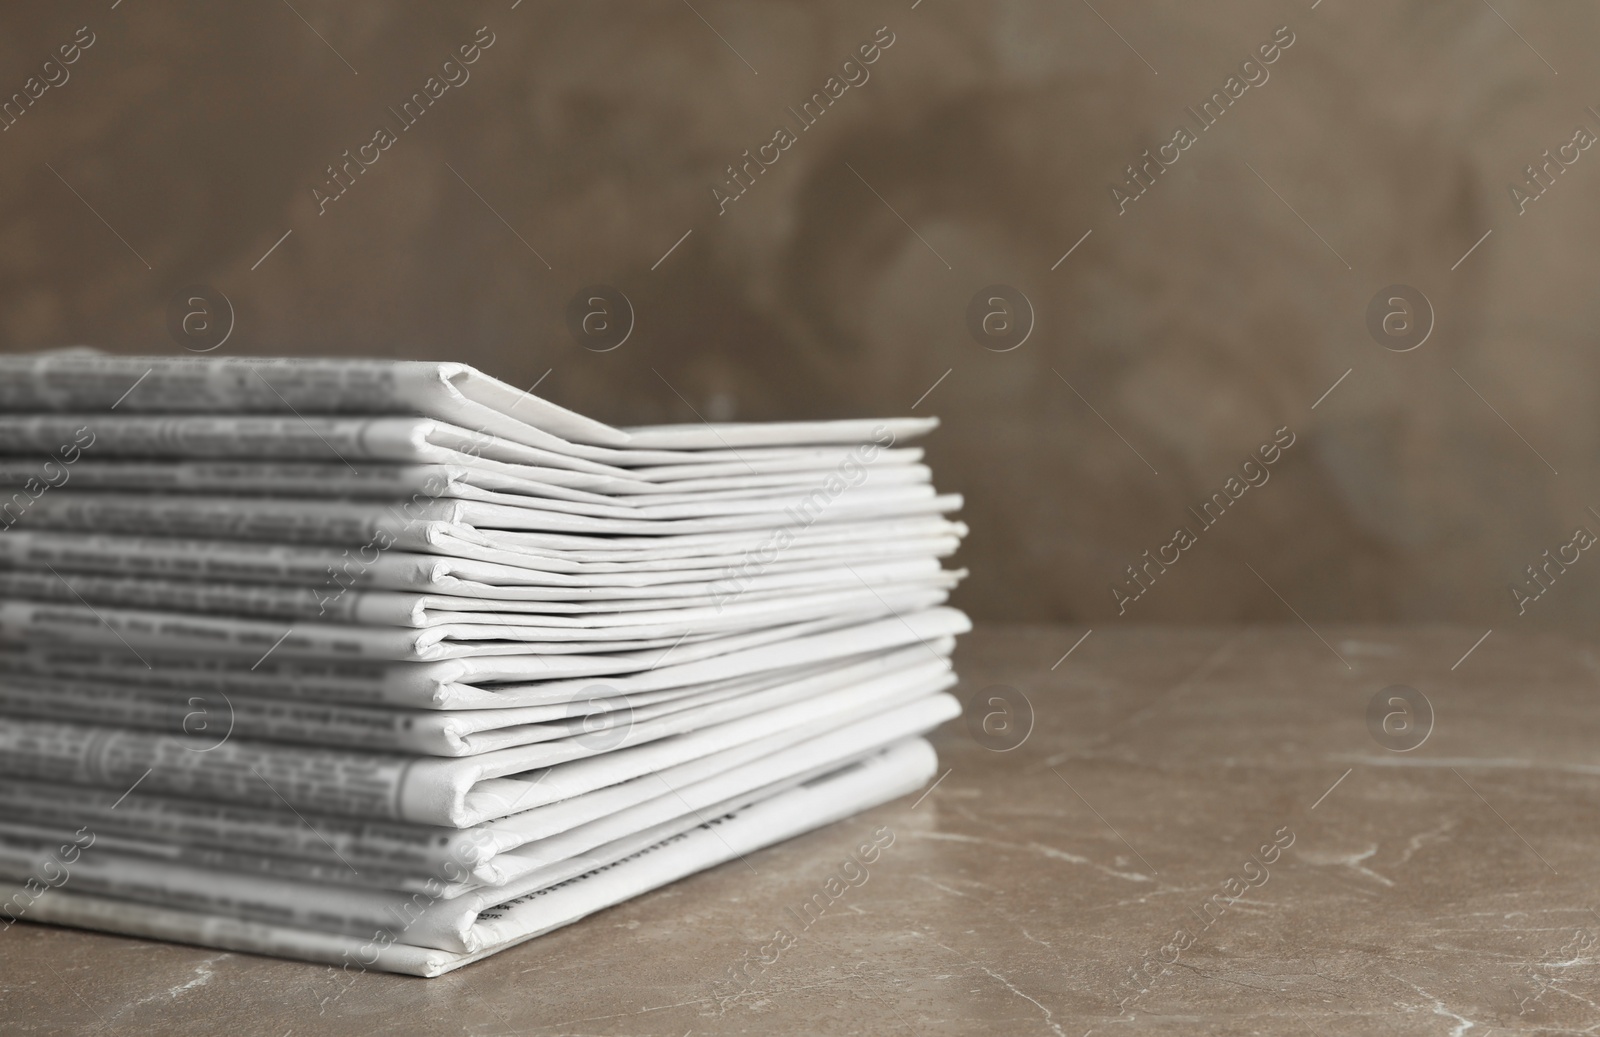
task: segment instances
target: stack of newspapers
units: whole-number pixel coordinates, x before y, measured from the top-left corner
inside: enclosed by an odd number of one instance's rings
[[[611,428],[457,363],[322,359],[125,358],[75,351],[0,358],[0,923],[49,922],[400,973],[435,976],[659,886],[919,789],[936,772],[932,748],[919,736],[959,713],[949,655],[968,620],[943,603],[962,573],[942,567],[965,532],[910,441],[934,428],[931,418]]]

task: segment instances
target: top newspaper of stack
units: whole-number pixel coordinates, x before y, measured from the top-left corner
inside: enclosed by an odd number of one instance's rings
[[[576,533],[643,534],[710,532],[751,526],[740,514],[770,511],[770,498],[816,481],[819,474],[835,478],[821,490],[833,495],[850,486],[857,490],[839,511],[871,510],[873,499],[928,495],[920,451],[896,446],[937,426],[934,419],[871,419],[821,422],[723,423],[612,429],[459,364],[375,360],[124,358],[74,352],[0,358],[0,453],[54,457],[61,451],[82,488],[282,491],[302,496],[381,497],[432,487],[431,497],[469,499],[483,504],[526,504],[525,496],[567,515],[675,520],[722,515],[723,522],[601,526],[543,516],[539,527],[517,524],[516,515],[473,508],[476,514],[511,523],[496,528],[541,528]],[[871,488],[857,485],[869,461],[876,472]],[[175,460],[257,462],[177,466]]]
[[[361,359],[112,357],[89,351],[67,351],[0,358],[0,412],[121,412],[145,414],[328,414],[382,416],[411,415],[570,457],[617,465],[681,464],[669,451],[868,442],[888,430],[897,438],[920,435],[937,426],[936,419],[853,420],[817,422],[705,423],[617,429],[572,412],[459,363]]]

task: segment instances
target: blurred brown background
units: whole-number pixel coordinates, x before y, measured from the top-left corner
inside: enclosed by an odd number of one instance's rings
[[[1508,587],[1582,525],[1600,533],[1594,324],[1600,151],[1578,150],[1522,215],[1507,187],[1598,117],[1600,9],[1583,3],[1477,2],[1000,2],[732,3],[725,0],[430,5],[261,0],[229,5],[110,0],[9,7],[0,19],[0,96],[22,91],[85,25],[94,42],[0,134],[0,349],[87,343],[118,352],[182,352],[165,327],[168,299],[197,282],[227,293],[238,313],[226,353],[387,355],[467,361],[539,393],[621,425],[695,419],[731,420],[934,412],[946,423],[927,445],[942,487],[967,494],[969,580],[958,601],[980,618],[1111,621],[1123,568],[1158,546],[1280,426],[1297,436],[1264,486],[1250,490],[1127,611],[1126,620],[1293,620],[1274,591],[1307,618],[1440,619],[1585,630],[1600,598],[1600,561],[1582,557],[1521,617]],[[1283,25],[1294,39],[1227,113],[1120,215],[1110,191],[1145,147],[1154,150]],[[721,216],[711,188],[780,126],[883,26],[894,42]],[[328,165],[400,122],[393,111],[426,83],[483,26],[493,44],[320,215]],[[593,353],[569,337],[563,312],[576,290],[611,283],[633,300],[637,328],[621,349]],[[1367,301],[1391,283],[1414,285],[1430,298],[1437,322],[1421,348],[1395,353],[1367,332]],[[1020,348],[995,353],[969,335],[965,311],[975,292],[998,282],[1027,294],[1037,325]]]

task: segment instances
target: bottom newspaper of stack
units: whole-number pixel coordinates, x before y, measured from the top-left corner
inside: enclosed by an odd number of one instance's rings
[[[143,650],[86,635],[75,643],[7,643],[0,653],[0,874],[15,890],[0,903],[0,924],[48,922],[420,976],[437,976],[651,889],[916,790],[936,771],[933,749],[918,736],[960,713],[948,656],[967,619],[938,605],[902,613],[886,604],[878,616],[843,615],[682,643],[666,656],[658,649],[545,658],[546,680],[505,681],[490,659],[417,665],[358,662]],[[130,610],[94,610],[112,631],[140,627]],[[526,656],[505,668],[526,671]]]

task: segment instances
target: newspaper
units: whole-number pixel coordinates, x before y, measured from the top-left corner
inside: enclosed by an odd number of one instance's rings
[[[678,618],[605,628],[557,624],[558,616],[529,617],[542,625],[526,625],[503,613],[488,614],[498,622],[476,622],[471,612],[447,616],[439,623],[415,627],[358,626],[335,623],[296,622],[285,631],[281,622],[245,619],[215,619],[201,614],[0,600],[0,641],[101,646],[124,645],[137,655],[144,649],[171,651],[184,650],[258,658],[269,652],[283,657],[426,661],[481,656],[575,654],[639,650],[707,639],[721,633],[848,613],[872,618],[942,605],[961,573],[942,572],[923,579],[815,593],[796,593],[773,599],[737,602],[724,608],[682,610]]]
[[[339,463],[359,478],[361,467],[399,463],[481,471],[547,495],[603,503],[598,494],[616,495],[615,507],[651,502],[630,500],[630,495],[683,495],[687,489],[745,491],[755,486],[802,489],[833,478],[857,488],[874,482],[873,473],[904,467],[903,455],[884,456],[894,436],[889,432],[841,453],[746,450],[714,455],[706,451],[649,454],[650,461],[666,462],[631,469],[570,457],[427,419],[322,417],[268,418],[233,415],[197,417],[136,417],[124,415],[19,416],[0,413],[0,454],[45,455],[59,471],[41,465],[40,476],[56,486],[71,480],[71,468],[85,458],[206,459]]]
[[[353,876],[352,865],[271,856],[224,847],[190,846],[96,831],[92,856],[70,873],[83,891],[130,892],[123,884],[125,861],[134,861],[134,868],[166,868],[172,865],[231,875],[233,881],[247,881],[257,876],[318,885],[337,885]],[[0,820],[0,884],[25,884],[30,876],[37,876],[61,845],[71,842],[72,830],[5,820]],[[395,871],[381,865],[364,868],[359,875],[366,887],[402,893],[424,892],[438,889],[437,881],[408,871]]]
[[[581,836],[568,837],[563,848],[551,848],[559,857],[533,866],[522,875],[498,886],[465,887],[448,892],[441,883],[423,895],[339,885],[316,884],[268,876],[214,871],[178,861],[141,857],[111,844],[72,863],[74,888],[92,892],[114,889],[127,898],[178,907],[226,912],[256,919],[352,935],[364,935],[378,928],[400,926],[409,944],[468,952],[483,942],[484,934],[474,931],[480,915],[526,899],[599,868],[608,866],[755,801],[770,801],[797,785],[792,779],[716,800],[717,789],[690,789],[674,815],[649,825],[650,811],[639,812],[629,824],[613,823],[623,833],[584,849]],[[885,771],[898,774],[901,792],[914,774],[918,785],[932,769],[932,751],[921,740],[909,740],[810,782],[811,787],[842,780],[884,782]],[[28,865],[31,846],[0,841],[0,873],[16,874]]]
[[[880,426],[871,439],[837,447],[761,447],[738,450],[688,450],[606,455],[622,465],[583,460],[429,419],[328,417],[270,418],[224,414],[184,417],[137,417],[124,414],[79,414],[68,416],[16,416],[0,411],[0,454],[45,455],[58,466],[37,471],[54,482],[61,467],[87,464],[108,472],[104,457],[116,457],[159,473],[196,468],[238,479],[250,479],[247,462],[266,474],[292,471],[297,479],[324,483],[338,469],[382,485],[384,469],[427,467],[465,482],[510,490],[549,483],[600,488],[623,495],[680,495],[690,490],[707,491],[789,486],[834,471],[858,483],[865,468],[875,473],[910,467],[922,456],[919,449],[898,446],[888,425]],[[364,478],[360,469],[378,473]]]
[[[545,401],[462,364],[358,359],[117,357],[76,351],[0,358],[0,412],[49,411],[107,412],[114,406],[138,413],[323,414],[417,414],[534,446],[567,449],[573,457],[616,458],[627,450],[726,450],[771,445],[850,443],[872,440],[874,429],[888,427],[899,440],[927,433],[938,425],[935,419],[860,420],[821,422],[730,423],[615,429]]]
[[[487,657],[422,664],[341,662],[240,658],[152,653],[145,656],[149,668],[129,667],[126,645],[103,649],[64,648],[0,644],[0,673],[20,678],[79,680],[151,687],[193,695],[262,696],[326,703],[360,703],[413,708],[484,710],[570,703],[599,678],[619,695],[632,696],[936,640],[968,631],[971,623],[956,609],[937,608],[881,620],[848,614],[676,646],[670,652],[614,653],[601,656]]]
[[[958,495],[937,495],[926,485],[851,492],[812,514],[774,505],[748,513],[684,519],[617,518],[563,513],[547,507],[511,506],[461,500],[433,499],[396,506],[338,501],[261,499],[199,495],[83,493],[68,489],[42,494],[24,510],[0,521],[23,530],[51,529],[103,533],[178,536],[360,546],[368,544],[514,563],[518,544],[539,544],[518,534],[559,534],[595,536],[664,536],[702,534],[735,534],[789,527],[941,515],[961,508]]]
[[[467,951],[454,951],[420,946],[408,925],[392,920],[373,935],[347,937],[289,925],[261,923],[224,915],[115,900],[56,889],[40,899],[29,914],[35,920],[247,952],[310,960],[338,966],[347,977],[369,969],[435,977],[678,879],[902,796],[923,785],[935,771],[932,750],[915,741],[877,767],[856,766],[733,812],[569,880],[475,913],[468,927],[455,929]]]
[[[565,702],[539,706],[462,711],[401,710],[233,696],[224,701],[165,689],[59,679],[47,681],[0,676],[0,715],[78,721],[160,732],[186,731],[198,736],[208,718],[232,738],[456,757],[580,736],[609,745],[693,729],[901,668],[925,656],[927,650],[948,656],[954,640],[947,638],[922,646],[773,671],[653,693],[621,694],[605,683],[588,683]]]
[[[598,617],[619,612],[649,612],[710,605],[720,612],[733,603],[755,600],[776,591],[818,593],[854,585],[877,586],[930,579],[941,571],[939,559],[922,553],[906,555],[890,551],[814,560],[808,564],[730,569],[654,569],[639,573],[599,573],[587,578],[570,574],[522,570],[514,574],[521,587],[498,595],[478,594],[474,585],[460,581],[445,589],[438,582],[421,593],[392,590],[349,590],[342,580],[305,581],[287,584],[265,584],[195,579],[169,579],[150,573],[122,576],[85,575],[66,582],[57,566],[28,559],[29,572],[9,572],[0,565],[0,579],[10,580],[7,596],[55,600],[65,591],[67,599],[126,606],[190,611],[237,610],[240,614],[289,615],[322,620],[420,626],[439,621],[432,613],[493,612],[504,616],[582,614]],[[38,577],[47,571],[58,587],[46,587]],[[584,622],[598,626],[620,621],[596,618]]]
[[[644,586],[612,587],[618,598],[585,597],[575,602],[569,587],[530,587],[518,598],[489,598],[461,593],[416,594],[391,591],[348,591],[338,584],[321,587],[156,579],[144,576],[75,575],[69,582],[59,571],[0,572],[0,597],[45,602],[79,602],[94,606],[236,615],[242,618],[270,618],[416,628],[478,622],[491,613],[500,624],[583,626],[594,628],[629,626],[670,619],[721,615],[733,601],[748,605],[792,599],[794,595],[829,592],[854,580],[872,588],[933,579],[945,584],[960,573],[944,576],[937,558],[916,556],[900,560],[864,558],[835,567],[766,572],[736,581],[719,572],[654,573]],[[701,577],[695,582],[652,582],[675,576]]]
[[[455,363],[117,358],[71,352],[0,359],[0,878],[26,880],[19,907],[35,905],[39,871],[87,832],[94,852],[73,855],[73,890],[34,916],[341,958],[369,966],[433,974],[715,861],[741,839],[753,846],[915,787],[933,773],[932,751],[918,736],[959,712],[949,657],[966,618],[943,604],[965,572],[942,567],[967,530],[949,516],[962,500],[935,490],[921,451],[904,443],[937,425],[928,419],[610,428]],[[62,840],[63,809],[90,823]]]
[[[242,853],[255,863],[250,870],[276,868],[276,860],[302,861],[334,869],[345,883],[351,876],[402,875],[409,888],[419,876],[468,875],[489,885],[522,866],[498,859],[501,854],[528,847],[703,782],[747,775],[751,786],[865,755],[887,744],[932,729],[951,715],[949,696],[929,696],[839,726],[830,718],[736,745],[654,772],[464,829],[352,819],[331,815],[228,804],[142,792],[126,799],[116,790],[0,778],[0,809],[16,823],[54,831],[86,824],[92,831],[161,845]]]
[[[346,860],[327,862],[241,852],[232,849],[174,844],[97,831],[94,854],[72,873],[83,891],[121,888],[140,899],[191,905],[208,895],[235,899],[240,885],[250,884],[254,905],[272,904],[262,920],[282,920],[285,911],[305,911],[296,921],[316,928],[329,923],[339,931],[363,932],[409,903],[405,893],[424,891],[435,901],[464,901],[439,910],[459,917],[465,908],[489,907],[584,872],[599,863],[590,855],[655,843],[662,837],[876,755],[906,734],[848,752],[814,741],[774,757],[772,765],[748,764],[687,785],[671,785],[656,777],[661,794],[555,835],[484,857],[476,863],[423,872],[357,866]],[[0,877],[16,877],[36,863],[40,852],[71,837],[67,829],[0,822]],[[925,715],[925,722],[948,718],[955,702],[946,695],[933,703],[943,709]],[[206,906],[226,907],[226,900],[220,899]]]
[[[580,551],[557,547],[519,546],[518,565],[395,550],[349,553],[349,549],[172,536],[129,536],[13,529],[0,537],[0,568],[307,586],[407,590],[481,598],[541,600],[542,591],[527,588],[553,586],[574,589],[595,588],[587,597],[622,597],[627,590],[683,580],[746,580],[752,575],[801,571],[826,563],[835,565],[906,556],[943,558],[957,549],[966,526],[938,518],[867,523],[807,531],[781,551],[758,552],[770,539],[763,533],[706,542],[660,538],[661,544],[636,548],[623,544]]]
[[[695,811],[679,809],[672,817],[622,835],[588,851],[565,856],[498,887],[482,887],[448,896],[442,883],[417,893],[306,882],[270,875],[229,872],[179,860],[163,860],[120,851],[114,843],[76,861],[71,874],[77,888],[90,893],[114,893],[128,899],[188,908],[220,911],[270,922],[287,923],[350,935],[362,935],[399,921],[405,924],[409,941],[442,949],[463,950],[479,911],[538,891],[612,863],[705,822]],[[15,878],[28,874],[48,842],[11,842],[0,831],[0,876]],[[712,818],[750,803],[754,792],[706,805]],[[764,787],[758,792],[770,795],[783,789]]]
[[[791,483],[853,460],[873,464],[896,439],[891,422],[878,425],[873,436],[857,440],[854,452],[795,451],[785,448],[750,448],[734,451],[631,452],[607,455],[607,464],[426,418],[272,417],[233,415],[162,417],[98,414],[19,416],[0,413],[0,454],[61,454],[62,460],[71,463],[90,449],[95,457],[289,460],[296,461],[383,462],[456,465],[494,472],[519,472],[523,477],[602,492],[645,494],[682,491],[676,484],[686,480],[717,480],[711,485],[737,487],[746,477],[787,472],[787,478],[768,482]]]
[[[55,721],[0,718],[0,774],[123,789],[138,780],[153,793],[196,795],[224,802],[271,807],[280,799],[302,809],[346,816],[405,821],[462,828],[610,785],[782,730],[783,726],[834,718],[840,724],[940,691],[956,682],[947,659],[929,652],[926,660],[901,671],[817,694],[768,694],[787,703],[747,715],[725,702],[726,721],[684,731],[667,716],[632,728],[615,749],[585,738],[536,743],[459,758],[432,758],[228,740],[219,745],[187,737]]]
[[[363,463],[357,471],[339,461],[177,461],[122,459],[112,462],[81,459],[67,467],[51,459],[40,461],[18,456],[0,456],[0,488],[18,488],[35,479],[56,488],[69,484],[78,489],[221,493],[249,496],[350,497],[405,500],[417,495],[481,500],[514,505],[519,497],[542,497],[616,504],[668,504],[769,497],[792,492],[799,472],[804,486],[840,469],[851,457],[847,451],[832,450],[793,458],[769,458],[762,473],[745,472],[738,485],[729,487],[727,479],[706,477],[698,466],[682,465],[670,485],[651,487],[648,493],[603,495],[537,480],[499,466],[435,464]],[[890,448],[878,453],[866,478],[876,485],[925,482],[931,477],[920,448]]]

